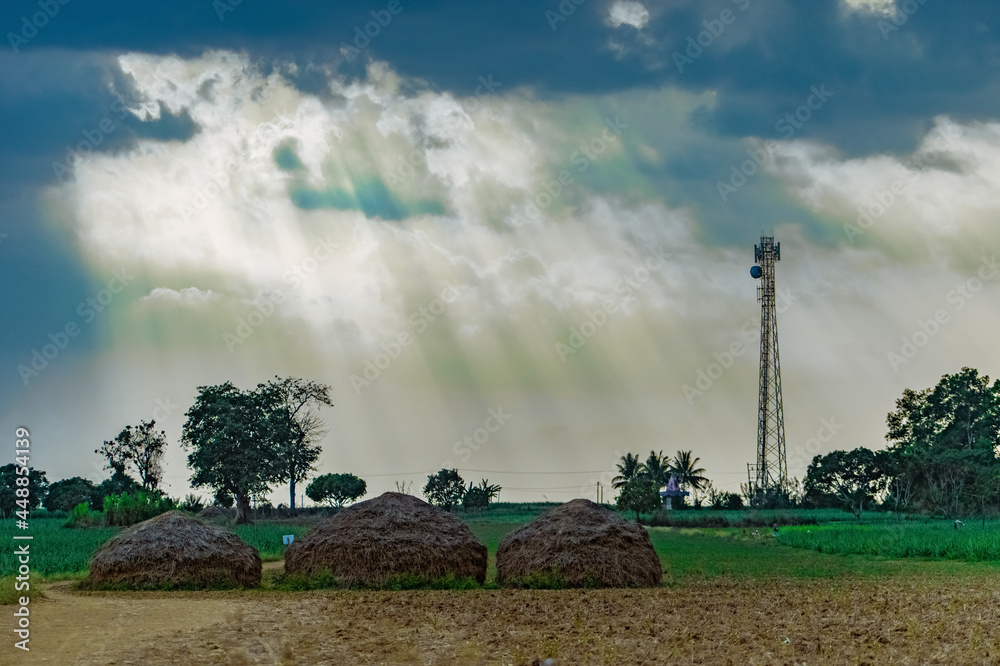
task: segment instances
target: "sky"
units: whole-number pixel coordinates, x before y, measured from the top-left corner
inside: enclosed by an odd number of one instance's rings
[[[31,463],[53,480],[70,477],[108,478],[94,449],[128,425],[153,418],[168,434],[165,488],[175,498],[190,492],[181,429],[199,387],[231,381],[246,390],[277,375],[316,380],[332,387],[318,472],[350,472],[367,479],[370,497],[402,485],[417,495],[429,474],[445,466],[502,485],[501,501],[567,501],[608,487],[622,454],[691,450],[719,489],[737,492],[755,455],[760,310],[750,269],[760,235],[773,233],[783,252],[775,272],[789,474],[801,478],[814,454],[885,445],[885,417],[905,388],[922,389],[967,365],[995,378],[1000,372],[996,333],[1000,325],[1000,6],[985,0],[512,0],[501,3],[413,0],[332,3],[186,0],[157,4],[44,0],[4,2],[0,21],[0,274],[5,324],[0,330],[0,432],[7,433],[11,461],[16,426],[32,433]]]

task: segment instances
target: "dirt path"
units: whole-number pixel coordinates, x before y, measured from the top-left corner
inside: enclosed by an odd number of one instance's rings
[[[223,620],[238,608],[240,601],[222,593],[216,598],[206,593],[192,593],[131,595],[75,592],[70,581],[43,586],[43,598],[32,602],[30,651],[24,663],[89,664],[129,663],[117,661],[115,655],[126,653],[138,643],[154,643],[171,634],[190,632],[193,628],[208,626]]]
[[[558,665],[621,664],[1000,664],[1000,580],[1000,576],[876,580],[738,581],[720,579],[647,590],[322,591],[318,592],[77,593],[67,583],[53,584],[32,608],[32,652],[21,663],[128,665],[277,664],[500,664],[529,665],[536,659],[555,658]]]

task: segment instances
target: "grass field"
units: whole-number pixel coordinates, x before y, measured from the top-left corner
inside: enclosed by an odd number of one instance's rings
[[[89,559],[95,550],[108,539],[118,532],[121,528],[63,529],[66,519],[31,519],[29,531],[17,530],[14,519],[0,520],[0,539],[5,544],[14,544],[13,536],[27,534],[33,537],[30,543],[30,566],[33,573],[57,578],[61,574],[76,574],[86,570]],[[0,561],[0,577],[11,575],[17,571],[17,562],[13,552],[15,548],[4,546],[3,557]]]
[[[878,524],[829,524],[810,527],[791,527],[782,529],[778,540],[785,545],[823,553],[864,555],[891,558],[934,558],[972,562],[1000,562],[1000,522],[992,521],[985,523],[971,522],[956,530],[953,521],[942,521],[928,522],[886,522]]]

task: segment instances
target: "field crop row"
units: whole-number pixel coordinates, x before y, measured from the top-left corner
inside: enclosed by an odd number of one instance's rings
[[[789,527],[781,530],[778,541],[789,546],[812,550],[820,553],[851,554],[897,558],[937,558],[970,562],[1000,562],[1000,523],[994,522],[966,524],[957,529],[952,521],[935,521],[926,523],[919,522],[871,524],[833,524],[805,527]]]

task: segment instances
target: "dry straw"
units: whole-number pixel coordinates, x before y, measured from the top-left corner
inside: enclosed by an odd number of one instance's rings
[[[262,566],[258,552],[227,529],[211,524],[177,511],[171,511],[127,528],[100,548],[90,561],[90,580],[94,586],[120,586],[146,588],[254,587],[260,585]]]
[[[233,518],[232,512],[226,509],[213,505],[202,510],[196,515],[200,518],[211,521],[226,521]]]
[[[644,587],[660,585],[662,579],[661,564],[645,529],[614,512],[585,499],[575,499],[549,511],[528,524],[508,534],[501,540],[497,554],[498,582],[503,585],[517,586],[530,585],[535,581],[546,581],[569,587],[599,586],[604,587]]]
[[[376,498],[353,505],[325,520],[303,537],[295,540],[285,552],[285,573],[312,577],[322,573],[330,573],[339,586],[379,586],[399,577],[418,577],[429,581],[449,577],[461,579],[471,577],[481,584],[486,579],[487,549],[460,519],[413,496],[388,491]]]

